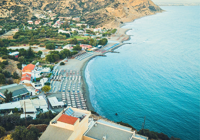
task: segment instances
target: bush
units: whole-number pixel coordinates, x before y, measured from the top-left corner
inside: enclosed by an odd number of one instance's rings
[[[172,137],[170,138],[166,135],[165,134],[152,131],[151,131],[147,129],[142,129],[137,133],[145,136],[146,136],[150,139],[154,139],[169,140],[179,140],[181,139]]]
[[[12,42],[8,45],[12,46],[16,46],[16,43]]]
[[[14,140],[38,140],[39,132],[37,128],[33,127],[32,126],[29,130],[24,126],[17,126],[15,130],[11,135],[11,136],[13,139]]]
[[[0,73],[0,84],[5,84],[6,82],[6,80],[4,74]]]
[[[61,62],[60,65],[65,65],[65,63],[63,62]]]
[[[9,65],[8,60],[4,61],[3,62],[4,65],[8,65],[8,63]]]
[[[0,138],[4,136],[6,131],[5,132],[5,128],[1,126],[0,127]]]
[[[48,82],[44,84],[50,86],[50,83]]]
[[[108,41],[106,38],[104,38],[98,41],[100,42],[97,44],[102,45],[106,45]]]
[[[0,66],[3,70],[5,67],[6,66],[2,63],[0,63]]]
[[[55,49],[55,45],[52,43],[48,43],[50,44],[46,44],[46,49],[51,49],[49,50]]]
[[[73,50],[79,51],[83,49],[80,47],[81,46],[77,44],[76,46],[73,46]]]
[[[7,82],[7,84],[13,84],[13,82],[10,78]]]
[[[19,77],[17,73],[18,72],[14,72],[12,77],[15,79],[18,79]]]
[[[18,69],[22,69],[22,63],[18,63],[17,65]]]
[[[6,78],[10,78],[11,77],[11,73],[10,72],[5,70],[4,72],[3,70],[3,73]]]
[[[3,55],[2,58],[3,59],[7,59],[9,57],[7,55]]]

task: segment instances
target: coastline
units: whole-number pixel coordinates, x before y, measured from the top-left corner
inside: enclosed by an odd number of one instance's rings
[[[95,111],[94,107],[93,107],[91,102],[89,89],[88,85],[86,81],[85,72],[86,67],[89,62],[89,61],[98,56],[99,56],[101,55],[97,55],[93,56],[86,61],[85,61],[81,67],[80,71],[82,79],[82,89],[83,95],[86,100],[86,105],[88,109],[88,110],[93,111]],[[131,29],[122,29],[124,30],[122,34],[126,36],[127,37],[129,37],[126,40],[120,41],[120,43],[116,46],[110,49],[110,51],[107,51],[102,54],[105,54],[111,52],[120,47],[125,44],[122,42],[130,40],[130,35],[125,34],[130,30],[133,30]],[[118,29],[120,30],[122,26],[119,28]]]
[[[93,57],[89,59],[85,62],[84,63],[81,68],[80,71],[82,79],[81,80],[83,84],[82,85],[82,89],[83,95],[86,100],[86,105],[88,109],[88,110],[93,111],[94,111],[94,109],[91,103],[90,98],[89,88],[87,82],[86,83],[85,73],[85,69],[89,61],[95,57],[97,56],[93,56]]]
[[[83,64],[81,67],[80,72],[81,70],[82,81],[83,85],[82,83],[82,89],[84,97],[86,100],[87,101],[86,104],[88,108],[88,110],[90,110],[95,111],[92,105],[90,97],[89,89],[88,85],[86,81],[85,74],[85,69],[90,60],[96,57],[96,56],[100,56],[98,55],[96,55],[90,58],[85,62]],[[121,43],[116,46],[110,49],[110,51],[107,51],[102,54],[104,55],[109,52],[114,52],[114,50],[120,47],[125,44],[124,41],[126,41],[130,40],[130,36],[132,35],[127,35],[127,33],[129,30],[133,30],[131,28],[129,29],[121,28],[127,24],[125,23],[130,23],[135,21],[137,19],[132,20],[131,22],[127,22],[119,25],[119,27],[117,29],[118,31],[123,29],[122,34],[128,38],[125,40],[120,41],[120,42]],[[155,14],[145,15],[148,16],[153,15],[158,13],[153,13]],[[138,17],[140,18],[136,18],[138,19],[142,18],[142,17]],[[110,40],[112,39],[107,39]],[[162,10],[161,12],[163,12]],[[144,17],[146,16],[142,16]]]

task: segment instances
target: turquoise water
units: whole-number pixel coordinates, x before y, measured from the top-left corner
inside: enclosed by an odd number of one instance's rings
[[[106,57],[97,57],[91,60],[88,64],[85,71],[85,75],[89,88],[92,105],[99,114],[113,121],[122,121],[130,124],[137,129],[141,129],[144,118],[146,116],[145,128],[153,131],[162,132],[170,136],[178,137],[184,140],[199,140],[200,124],[200,13],[200,6],[188,7],[177,7],[162,7],[166,12],[142,18],[131,23],[127,23],[123,28],[133,28],[126,33],[132,36],[128,42],[132,44],[126,44],[116,50],[121,53],[108,53]],[[114,115],[118,112],[118,116]]]

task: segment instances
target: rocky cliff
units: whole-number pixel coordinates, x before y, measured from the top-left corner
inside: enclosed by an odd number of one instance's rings
[[[89,24],[101,26],[111,26],[112,24],[112,27],[117,26],[121,23],[124,22],[128,22],[140,17],[153,14],[157,12],[161,12],[162,10],[150,0],[4,0],[0,3],[1,11],[1,15],[0,16],[4,17],[8,15],[9,10],[9,7],[15,6],[19,6],[21,11],[26,10],[28,14],[32,12],[32,10],[40,10],[47,11],[51,10],[53,12],[58,14],[58,13],[63,16],[81,16],[81,17],[89,22]],[[13,9],[10,13],[14,13]]]

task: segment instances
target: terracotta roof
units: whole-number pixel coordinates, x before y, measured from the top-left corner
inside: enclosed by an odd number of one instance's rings
[[[28,65],[24,67],[22,71],[25,72],[32,72],[33,69],[34,71],[35,65],[31,64],[28,64]]]
[[[64,123],[65,123],[74,125],[75,123],[78,119],[79,118],[77,118],[63,114],[62,114],[58,120],[56,120]]]
[[[28,73],[24,74],[23,73],[21,80],[21,81],[26,80],[31,81],[31,74],[26,74]]]
[[[31,77],[31,74],[25,73],[26,74],[22,74],[22,77],[28,76]]]
[[[80,47],[85,48],[92,48],[92,46],[91,45],[81,44]]]

